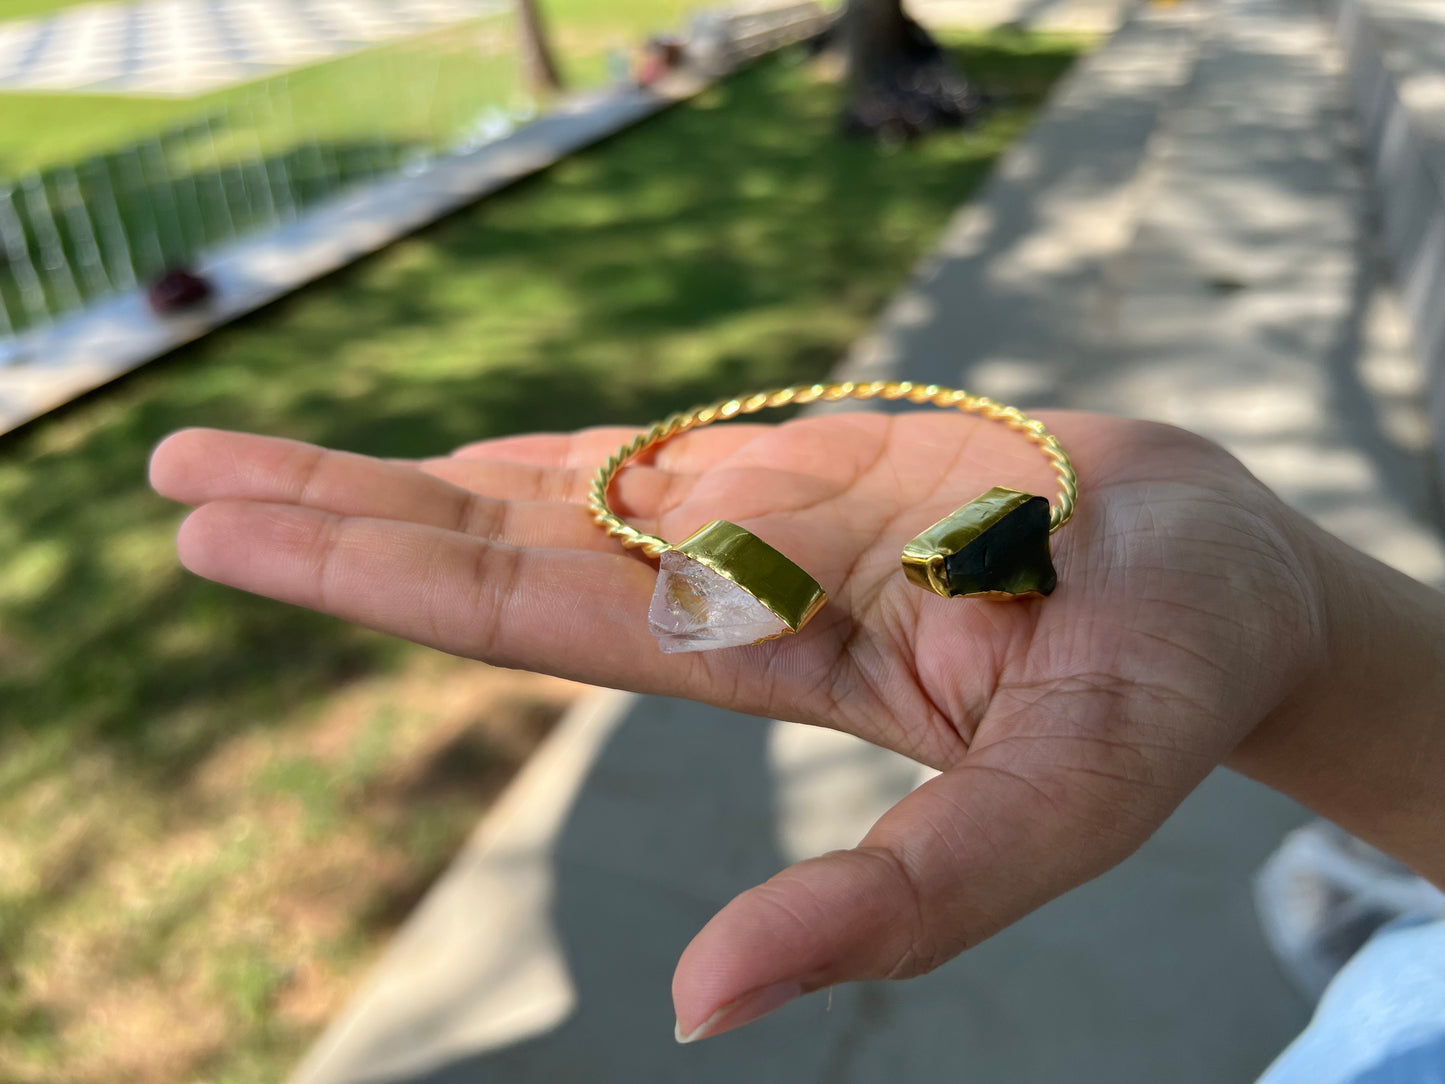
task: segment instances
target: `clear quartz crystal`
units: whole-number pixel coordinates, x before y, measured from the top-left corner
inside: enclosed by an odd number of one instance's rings
[[[670,550],[662,554],[659,576],[649,611],[649,626],[664,653],[700,651],[751,644],[788,632],[788,626],[774,613],[738,584],[678,551]]]

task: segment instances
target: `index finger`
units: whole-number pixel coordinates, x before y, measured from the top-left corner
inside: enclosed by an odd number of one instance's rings
[[[534,433],[495,438],[462,446],[451,453],[449,459],[490,460],[562,470],[593,472],[620,448],[634,439],[644,428],[612,426],[593,428],[570,433]],[[722,458],[774,427],[766,424],[730,422],[680,434],[668,440],[657,449],[653,461],[660,468],[685,473],[699,473]]]

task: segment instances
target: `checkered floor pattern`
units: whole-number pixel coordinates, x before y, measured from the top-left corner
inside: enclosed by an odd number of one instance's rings
[[[77,92],[153,96],[189,96],[457,23],[511,10],[510,0],[141,0],[131,3],[98,3],[69,8],[46,18],[0,23],[0,90]]]

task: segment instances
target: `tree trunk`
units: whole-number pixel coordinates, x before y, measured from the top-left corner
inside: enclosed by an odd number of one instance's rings
[[[844,130],[896,142],[939,128],[964,126],[975,118],[980,108],[980,95],[960,72],[954,71],[939,44],[903,10],[902,0],[848,0],[843,29],[849,64],[851,96],[843,117]]]
[[[529,85],[533,91],[542,94],[559,92],[563,86],[558,68],[552,55],[544,24],[536,0],[517,0],[517,14],[523,58]]]

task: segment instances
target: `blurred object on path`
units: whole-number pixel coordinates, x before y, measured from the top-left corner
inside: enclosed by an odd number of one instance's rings
[[[212,296],[213,288],[207,279],[186,268],[176,268],[165,273],[148,288],[147,297],[150,308],[159,315],[165,315],[182,312],[200,305]]]

